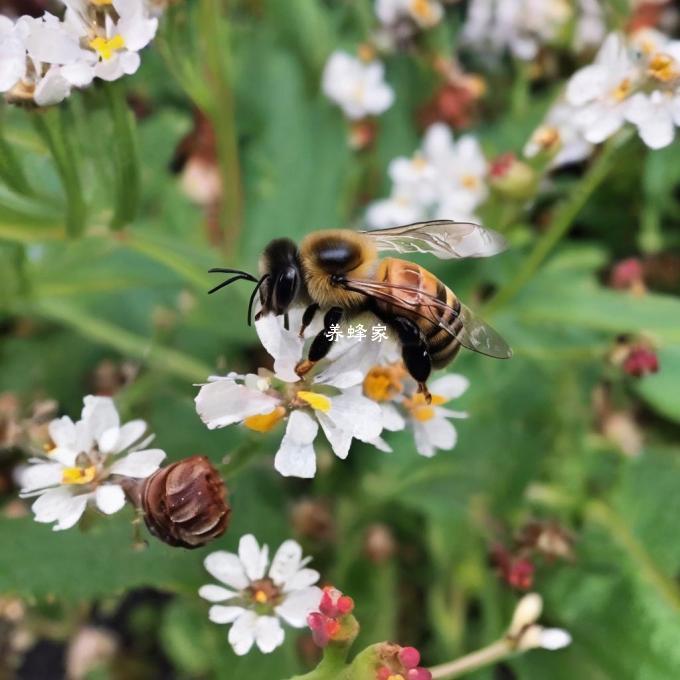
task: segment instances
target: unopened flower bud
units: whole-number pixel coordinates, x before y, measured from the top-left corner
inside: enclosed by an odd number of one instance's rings
[[[641,345],[633,347],[623,363],[623,368],[624,372],[631,376],[639,378],[659,371],[659,362],[656,352],[645,346]]]
[[[349,128],[348,137],[348,144],[351,149],[355,151],[363,151],[371,148],[378,134],[378,126],[376,120],[366,119],[352,122]]]
[[[520,200],[528,199],[534,195],[537,186],[538,178],[536,173],[528,164],[521,161],[511,152],[500,156],[491,162],[490,173],[490,186],[504,196]]]
[[[341,645],[349,645],[355,640],[359,630],[359,625],[352,613],[354,606],[354,600],[335,588],[328,586],[324,588],[318,610],[309,614],[307,618],[307,622],[316,644],[322,648],[332,642]]]
[[[622,260],[614,265],[609,276],[609,283],[612,288],[623,290],[627,290],[636,295],[643,295],[646,291],[646,287],[644,281],[644,271],[642,263],[639,259],[633,257]]]
[[[402,647],[393,643],[383,643],[374,647],[377,658],[378,668],[376,674],[376,680],[396,680],[400,678],[404,680],[431,680],[432,676],[430,671],[420,666],[420,652],[413,647]]]
[[[364,540],[364,552],[369,559],[376,564],[381,564],[387,562],[394,556],[396,549],[396,545],[394,537],[390,529],[385,524],[376,523],[367,528]]]
[[[197,548],[222,535],[228,527],[231,510],[227,500],[226,487],[218,472],[205,456],[192,456],[160,469],[145,481],[141,491],[141,504],[147,526],[152,534],[169,545],[187,548]]]
[[[515,609],[508,632],[509,637],[517,637],[523,630],[537,621],[541,614],[543,606],[543,602],[541,596],[536,593],[531,593],[524,596],[518,603]]]

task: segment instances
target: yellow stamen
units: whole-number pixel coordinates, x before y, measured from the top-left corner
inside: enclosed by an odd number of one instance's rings
[[[277,406],[271,413],[251,416],[244,420],[244,425],[250,429],[257,432],[263,433],[271,431],[284,416],[286,412],[285,408],[281,406]]]
[[[435,417],[435,412],[433,408],[429,406],[422,406],[413,410],[412,415],[414,419],[421,422],[425,422],[430,420]]]
[[[308,391],[299,391],[297,394],[298,397],[308,404],[314,409],[327,413],[331,408],[331,400],[324,395]]]
[[[112,5],[112,0],[89,0],[91,5],[92,4],[98,6],[107,6]]]
[[[420,18],[424,21],[430,21],[432,18],[433,8],[429,0],[411,0],[410,7],[411,11],[415,16]]]
[[[423,393],[417,393],[412,398],[404,400],[404,404],[409,410],[413,418],[421,422],[425,422],[432,419],[437,415],[433,407],[442,405],[448,401],[445,397],[435,394],[431,395],[431,403],[428,405]]]
[[[266,593],[262,590],[258,590],[254,595],[254,599],[257,603],[262,604],[263,604],[267,603],[268,599],[268,597]]]
[[[464,175],[461,179],[461,184],[466,188],[470,190],[477,188],[479,182],[477,177],[473,175]]]
[[[387,680],[404,680],[404,677],[400,674],[390,674],[392,675],[388,676]]]
[[[125,42],[122,36],[117,35],[109,39],[102,37],[95,38],[89,42],[89,46],[98,52],[98,53],[104,61],[111,59],[115,51],[122,49],[125,45]]]
[[[622,101],[627,98],[630,93],[632,89],[632,84],[629,78],[624,78],[613,91],[612,94],[613,98],[617,101]]]
[[[547,150],[553,148],[561,142],[559,130],[555,127],[545,125],[547,126],[542,126],[536,130],[533,136],[533,142],[543,150]]]
[[[423,156],[417,154],[412,158],[412,163],[415,169],[419,170],[423,170],[427,166],[427,162]]]
[[[374,60],[376,56],[376,52],[375,48],[371,45],[367,43],[363,43],[359,45],[357,52],[359,59],[364,62],[368,63]]]
[[[369,398],[377,402],[386,401],[392,399],[403,391],[403,386],[401,379],[404,373],[403,366],[399,364],[391,366],[374,366],[367,374],[363,384],[363,390],[365,395]]]
[[[654,56],[649,65],[649,71],[650,76],[662,82],[668,82],[679,76],[678,71],[674,68],[675,64],[675,60],[670,56],[665,54],[659,53]]]
[[[86,468],[72,467],[65,468],[62,472],[62,484],[68,484],[81,485],[89,483],[95,478],[96,473],[96,469],[93,465]]]

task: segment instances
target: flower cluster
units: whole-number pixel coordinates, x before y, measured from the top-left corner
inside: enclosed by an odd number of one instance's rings
[[[420,666],[420,654],[418,650],[413,647],[403,647],[389,643],[382,645],[378,652],[380,660],[380,665],[376,674],[376,680],[431,680],[433,674],[428,670]]]
[[[345,641],[356,634],[356,623],[351,616],[354,609],[354,600],[335,588],[328,586],[323,589],[317,611],[310,612],[307,617],[307,623],[312,633],[313,639],[316,645],[323,648],[331,642]]]
[[[346,458],[354,438],[385,451],[392,450],[381,437],[382,430],[399,431],[410,425],[413,429],[417,451],[425,456],[431,456],[439,449],[452,449],[456,442],[456,431],[448,419],[467,415],[444,407],[449,400],[458,397],[467,389],[468,381],[460,375],[447,375],[431,383],[432,401],[428,404],[398,360],[394,342],[388,341],[366,344],[355,338],[341,337],[334,345],[327,362],[322,362],[302,380],[295,371],[303,356],[305,340],[298,335],[295,315],[291,315],[291,330],[285,329],[280,318],[268,314],[255,323],[261,343],[274,359],[274,372],[261,369],[258,374],[242,375],[231,373],[223,377],[213,377],[201,387],[196,399],[197,412],[211,430],[239,423],[256,432],[268,432],[287,419],[286,429],[274,460],[275,468],[284,476],[313,477],[316,472],[315,441],[321,427],[337,458]]]
[[[208,584],[200,588],[199,595],[213,604],[210,608],[209,619],[217,624],[233,624],[229,632],[228,639],[237,655],[246,655],[255,644],[264,653],[270,653],[283,643],[285,635],[281,621],[295,628],[302,628],[306,625],[308,616],[317,606],[322,594],[320,589],[314,585],[319,579],[318,572],[306,566],[312,558],[303,558],[301,546],[293,540],[285,541],[278,549],[270,563],[268,546],[259,546],[253,535],[245,535],[240,540],[237,554],[221,551],[211,553],[204,560],[205,569],[223,585]]]
[[[597,0],[579,0],[573,3],[566,0],[471,0],[462,33],[463,41],[472,48],[499,53],[507,49],[516,59],[527,61],[534,60],[542,46],[568,42],[568,37],[576,51],[598,45],[604,36],[606,29],[602,7]]]
[[[367,210],[366,218],[369,228],[384,228],[432,218],[445,218],[460,221],[475,221],[474,211],[487,198],[489,191],[486,181],[488,165],[479,143],[473,135],[466,135],[455,141],[450,129],[445,124],[437,123],[427,128],[420,148],[411,158],[399,157],[390,162],[388,172],[393,185],[389,198],[374,202]]]
[[[24,15],[15,21],[0,16],[0,91],[12,102],[31,102],[39,106],[47,106],[61,102],[76,88],[86,87],[96,78],[112,81],[137,71],[140,64],[139,52],[154,38],[158,25],[155,6],[145,0],[61,0],[67,9],[62,20],[47,12],[40,19]]]
[[[32,506],[36,522],[55,523],[54,530],[68,529],[76,524],[89,504],[94,505],[104,514],[114,514],[125,505],[125,493],[120,483],[126,478],[145,479],[157,470],[165,456],[163,450],[146,448],[154,436],[144,436],[148,426],[141,420],[134,420],[121,425],[120,418],[112,399],[106,397],[86,396],[80,420],[74,422],[67,416],[51,421],[48,428],[50,441],[41,457],[32,458],[19,475],[22,498],[39,496]]]
[[[680,124],[680,41],[670,39],[660,32],[645,28],[626,38],[618,34],[609,34],[592,64],[577,71],[569,81],[566,92],[566,100],[573,109],[573,121],[588,142],[597,144],[612,136],[628,122],[635,125],[642,140],[648,147],[656,149],[668,146],[675,138],[675,126]]]

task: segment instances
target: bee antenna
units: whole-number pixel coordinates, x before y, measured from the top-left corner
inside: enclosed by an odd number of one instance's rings
[[[264,274],[257,283],[252,293],[249,301],[247,321],[248,321],[248,326],[252,326],[252,311],[255,298],[260,288],[266,279],[270,278],[270,274]]]
[[[217,273],[238,274],[247,279],[255,283],[257,280],[254,276],[245,271],[241,270],[226,268],[211,268],[208,273]]]
[[[248,280],[257,281],[249,275],[239,274],[225,281],[208,291],[208,294],[211,294],[221,289],[238,280],[244,279]]]

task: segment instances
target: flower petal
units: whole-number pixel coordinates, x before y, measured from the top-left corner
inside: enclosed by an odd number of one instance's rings
[[[53,530],[64,530],[70,528],[77,523],[84,511],[88,501],[92,494],[82,494],[74,496],[68,488],[60,487],[55,489],[51,489],[44,493],[33,503],[32,508],[35,515],[35,521],[45,523],[57,522]]]
[[[302,559],[302,548],[295,540],[289,539],[282,544],[278,549],[275,554],[269,571],[269,575],[276,585],[282,585],[299,570]]]
[[[275,457],[275,469],[284,476],[294,476],[306,478],[314,477],[316,470],[316,460],[313,442],[318,432],[318,424],[313,418],[303,411],[297,410],[291,413],[283,439]]]
[[[281,319],[273,314],[268,314],[259,318],[254,324],[261,343],[274,360],[274,370],[278,378],[287,382],[296,382],[301,380],[295,371],[295,367],[302,357],[304,339],[300,337],[295,323],[290,324],[291,330],[286,331],[282,324]]]
[[[199,596],[211,602],[222,602],[237,597],[238,595],[237,591],[230,590],[214,584],[208,584],[201,587],[198,592]]]
[[[246,575],[242,564],[237,555],[224,551],[216,551],[206,556],[204,563],[206,570],[215,578],[221,582],[239,591],[247,588],[250,583]]]
[[[283,588],[284,592],[293,592],[293,591],[306,588],[318,582],[320,575],[316,570],[308,568],[304,568],[299,570],[287,579]]]
[[[154,473],[160,466],[161,462],[165,459],[166,453],[160,449],[147,449],[149,450],[134,451],[113,464],[110,470],[111,474],[116,474],[130,477],[143,479]]]
[[[321,600],[322,592],[320,588],[314,586],[294,591],[287,595],[282,603],[275,608],[276,613],[290,625],[297,628],[305,627],[308,614],[317,609]]]
[[[432,382],[429,387],[430,391],[433,395],[440,395],[448,400],[460,397],[468,388],[470,384],[467,378],[458,374],[449,374],[441,377]]]
[[[19,479],[22,494],[29,493],[37,490],[59,485],[62,480],[62,475],[63,465],[57,462],[55,463],[38,463],[27,466],[20,474]]]
[[[260,580],[264,577],[268,561],[268,546],[264,545],[260,548],[255,538],[252,534],[248,534],[241,537],[238,550],[239,558],[250,581]]]
[[[98,441],[104,432],[112,428],[118,428],[120,425],[120,419],[114,403],[111,398],[88,395],[84,399],[84,405],[81,416],[82,420],[86,422],[93,438]]]
[[[253,611],[243,610],[241,614],[236,619],[228,634],[228,639],[235,653],[240,656],[247,654],[250,650],[255,640],[255,634],[258,616]],[[220,605],[214,605],[211,610],[219,606]]]
[[[125,495],[122,487],[116,484],[106,484],[99,486],[96,490],[96,494],[95,499],[97,507],[105,514],[113,514],[121,509],[125,504]]]
[[[285,635],[284,631],[276,617],[268,616],[261,616],[257,619],[255,632],[256,644],[262,653],[270,653],[284,642]]]
[[[219,624],[226,624],[234,622],[239,616],[246,612],[245,608],[234,606],[214,605],[210,607],[209,616],[210,621]]]

